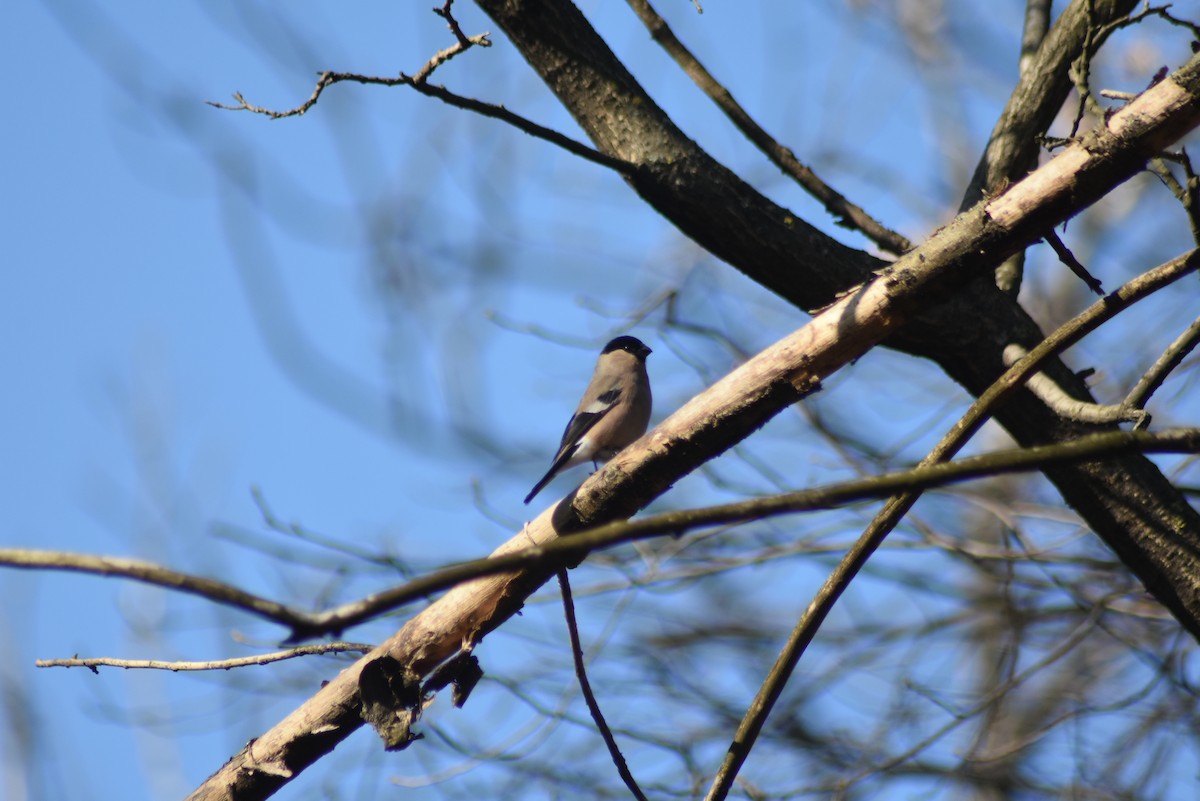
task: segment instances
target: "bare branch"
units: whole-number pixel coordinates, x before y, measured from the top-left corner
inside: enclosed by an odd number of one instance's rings
[[[557,574],[561,592],[575,671],[586,704],[622,780],[633,796],[640,801],[648,801],[635,780],[603,715],[586,674],[586,667],[577,625],[573,600],[568,575],[566,569],[560,569]]]
[[[223,670],[255,665],[263,665],[308,655],[336,653],[368,653],[374,646],[369,644],[342,642],[335,642],[302,646],[285,650],[245,657],[206,661],[172,661],[123,659],[103,657],[36,660],[36,667],[85,667],[98,674],[98,667],[117,667],[125,669],[149,669],[168,670],[173,672],[188,671]]]
[[[632,166],[625,161],[608,156],[580,142],[514,113],[499,105],[488,103],[456,94],[441,86],[433,85],[403,73],[395,77],[369,76],[359,74],[326,71],[320,74],[314,91],[304,103],[290,110],[279,111],[250,104],[239,91],[233,95],[238,105],[229,105],[208,101],[208,105],[227,110],[243,110],[264,115],[272,119],[280,119],[302,115],[315,105],[326,88],[341,82],[351,82],[367,85],[394,86],[408,86],[425,95],[437,98],[450,105],[500,120],[532,136],[542,139],[584,159],[624,174],[632,171]]]
[[[456,19],[452,13],[452,8],[454,0],[447,0],[441,8],[433,7],[432,12],[445,19],[450,30],[458,42],[464,49],[470,46],[470,40],[464,33]]]
[[[412,76],[402,73],[394,77],[372,76],[357,73],[328,71],[320,73],[315,87],[307,100],[293,108],[281,111],[249,103],[240,91],[233,94],[236,104],[224,104],[207,100],[208,105],[224,110],[247,111],[266,116],[271,119],[282,119],[303,115],[315,106],[326,89],[338,83],[351,82],[366,85],[393,86],[408,86],[423,94],[436,98],[450,105],[503,121],[528,134],[544,140],[584,159],[624,174],[633,169],[628,163],[602,153],[562,134],[514,113],[500,105],[488,103],[456,94],[441,86],[429,85],[428,79],[438,67],[474,46],[491,47],[490,32],[467,37],[450,12],[453,0],[449,0],[440,8],[433,8],[434,12],[446,20],[457,41],[451,46],[435,54]]]
[[[447,21],[448,26],[456,40],[456,44],[437,53],[413,76],[413,82],[418,85],[424,84],[436,69],[442,64],[474,46],[488,47],[492,44],[488,38],[490,32],[471,37],[466,36],[450,11],[454,0],[447,0],[441,9],[434,7],[433,12]]]
[[[265,115],[274,120],[303,115],[315,105],[326,88],[334,84],[345,81],[392,86],[405,85],[420,89],[438,67],[474,46],[491,47],[490,32],[469,37],[465,35],[451,13],[452,0],[448,0],[442,8],[433,8],[434,13],[445,19],[456,39],[455,44],[434,54],[411,78],[403,73],[394,78],[370,77],[352,73],[326,71],[321,73],[314,91],[304,103],[288,111],[276,111],[249,104],[239,91],[232,96],[238,101],[237,105],[227,105],[207,100],[209,105],[226,110],[244,110]]]
[[[1104,37],[1115,31],[1141,23],[1150,16],[1157,16],[1172,25],[1187,29],[1194,38],[1200,39],[1200,26],[1187,20],[1177,17],[1170,13],[1171,4],[1152,6],[1147,2],[1141,10],[1137,12],[1112,21],[1103,26],[1101,33]]]
[[[1164,152],[1160,157],[1150,161],[1148,168],[1158,176],[1181,204],[1186,212],[1194,241],[1200,245],[1200,181],[1195,172],[1190,158],[1185,148],[1181,148],[1179,153]],[[1167,167],[1167,161],[1178,163],[1184,171],[1185,181],[1181,184]]]
[[[905,237],[881,224],[818,177],[812,169],[798,160],[794,153],[768,134],[699,61],[677,37],[666,22],[646,0],[626,0],[653,37],[676,62],[688,77],[721,109],[737,128],[784,172],[824,205],[839,225],[862,233],[884,251],[899,255],[911,249],[912,243]]]
[[[1124,405],[1142,410],[1152,394],[1159,388],[1166,378],[1200,342],[1200,318],[1197,318],[1182,334],[1173,341],[1133,388],[1124,401]]]
[[[1065,265],[1079,278],[1085,283],[1092,292],[1098,295],[1104,294],[1101,282],[1093,276],[1078,260],[1053,229],[1046,231],[1044,238]]]
[[[216,603],[237,608],[264,619],[295,629],[305,630],[312,624],[312,617],[307,613],[252,594],[220,581],[177,571],[146,561],[120,557],[100,556],[58,551],[0,548],[0,566],[34,569],[63,570],[109,576],[119,576],[201,597]]]

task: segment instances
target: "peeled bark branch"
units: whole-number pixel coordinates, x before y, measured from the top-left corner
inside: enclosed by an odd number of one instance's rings
[[[739,442],[780,411],[819,386],[820,381],[897,330],[932,296],[938,296],[991,269],[1012,252],[1037,238],[1043,226],[1056,224],[1129,177],[1150,154],[1200,123],[1200,56],[1114,116],[1106,126],[1072,146],[1026,180],[964,214],[868,284],[841,299],[801,329],[762,352],[698,396],[612,461],[568,498],[541,514],[495,553],[506,553],[549,541],[582,528],[628,517],[700,464]],[[490,576],[459,585],[408,622],[396,635],[332,680],[307,702],[243,749],[194,792],[190,799],[254,799],[267,797],[360,726],[359,678],[365,666],[380,658],[394,659],[405,676],[417,681],[462,649],[469,649],[521,608],[525,599],[552,575],[554,568],[545,567]],[[1200,607],[1195,594],[1168,607],[1200,634],[1193,610]],[[1173,558],[1183,561],[1196,558],[1196,550],[1177,536]]]

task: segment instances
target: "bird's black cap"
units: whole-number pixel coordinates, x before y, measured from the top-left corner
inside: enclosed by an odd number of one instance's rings
[[[625,351],[644,361],[644,359],[653,351],[641,341],[635,337],[629,336],[621,336],[612,340],[606,344],[602,351],[602,355],[619,350]]]

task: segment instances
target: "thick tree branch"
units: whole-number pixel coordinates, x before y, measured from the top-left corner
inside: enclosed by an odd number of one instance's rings
[[[840,300],[801,329],[753,358],[697,397],[609,463],[568,498],[543,513],[496,553],[506,553],[603,523],[628,517],[694,468],[740,441],[784,408],[818,387],[821,380],[887,337],[907,320],[929,295],[942,293],[994,265],[1088,202],[1100,197],[1137,170],[1148,156],[1200,123],[1200,58],[1195,58],[1177,73],[1153,88],[1026,180],[964,214],[868,284]],[[358,678],[365,665],[384,655],[397,661],[406,676],[421,677],[461,649],[471,647],[520,608],[527,596],[549,578],[551,570],[539,569],[491,576],[455,587],[373,652],[337,676],[305,704],[236,755],[192,795],[193,799],[265,798],[362,724],[358,711]],[[1199,633],[1200,625],[1187,604],[1175,603],[1171,610]]]

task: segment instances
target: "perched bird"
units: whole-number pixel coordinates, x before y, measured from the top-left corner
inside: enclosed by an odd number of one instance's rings
[[[652,404],[651,391],[645,361],[652,350],[634,336],[620,336],[610,341],[601,352],[591,380],[565,430],[558,450],[548,471],[525,498],[526,505],[560,472],[585,461],[605,461],[642,436],[648,427]]]

